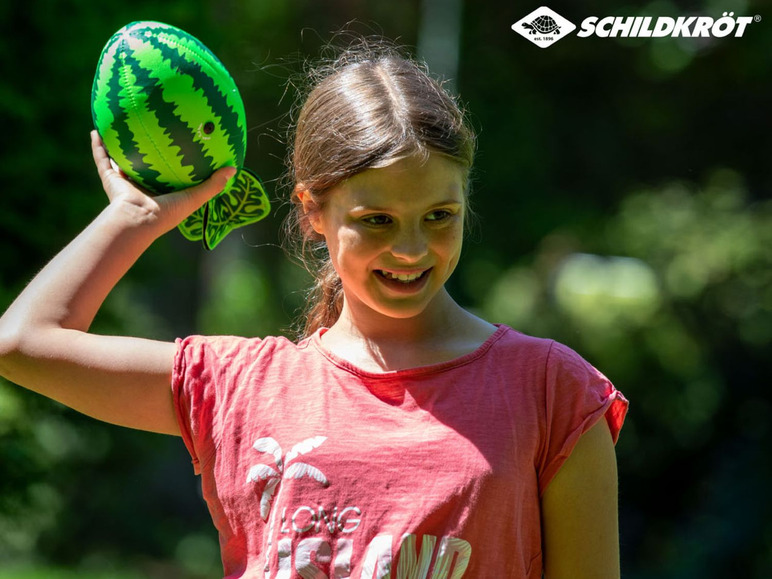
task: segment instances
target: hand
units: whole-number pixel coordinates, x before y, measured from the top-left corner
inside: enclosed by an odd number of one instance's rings
[[[160,228],[159,235],[173,229],[189,215],[223,190],[227,182],[236,172],[236,167],[225,167],[218,170],[209,178],[196,186],[168,194],[153,196],[128,179],[109,156],[97,131],[93,130],[91,134],[92,153],[104,189],[112,205],[122,206],[137,223],[148,223]]]

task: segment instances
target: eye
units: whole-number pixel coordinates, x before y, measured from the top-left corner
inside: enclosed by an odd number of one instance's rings
[[[213,133],[215,129],[215,125],[213,122],[209,121],[203,125],[203,132],[208,135]]]
[[[433,211],[427,215],[426,219],[429,221],[441,221],[447,219],[453,215],[450,211],[443,209]]]
[[[363,222],[369,225],[378,226],[387,225],[391,223],[391,219],[388,215],[378,214],[377,215],[373,215],[363,218]]]

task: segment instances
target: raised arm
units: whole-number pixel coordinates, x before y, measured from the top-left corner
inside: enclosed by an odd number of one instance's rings
[[[234,168],[221,169],[205,182],[184,191],[156,197],[147,196],[115,169],[95,131],[91,135],[94,160],[110,203],[101,214],[35,277],[0,319],[0,376],[101,420],[138,429],[174,434],[179,434],[172,403],[170,381],[175,344],[136,338],[104,336],[87,333],[88,329],[108,293],[156,238],[173,228],[187,216],[220,191],[235,172]]]

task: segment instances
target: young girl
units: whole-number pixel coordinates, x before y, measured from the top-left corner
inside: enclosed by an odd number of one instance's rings
[[[292,160],[293,229],[317,277],[302,340],[191,336],[173,343],[89,334],[89,326],[107,294],[148,246],[221,190],[235,169],[223,168],[198,187],[150,198],[114,169],[96,133],[91,134],[95,162],[110,202],[103,212],[31,282],[0,320],[0,373],[9,379],[101,420],[129,427],[183,436],[220,537],[225,576],[273,578],[494,578],[609,579],[619,576],[616,463],[613,449],[628,403],[606,378],[567,347],[486,322],[460,307],[444,288],[461,254],[474,135],[456,101],[419,65],[390,48],[361,45],[321,69],[297,119]]]

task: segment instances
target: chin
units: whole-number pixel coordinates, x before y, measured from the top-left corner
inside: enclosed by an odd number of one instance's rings
[[[420,316],[425,310],[425,308],[397,309],[395,308],[384,311],[378,312],[382,315],[389,318],[397,320],[408,320],[416,318]]]
[[[385,317],[393,319],[408,320],[419,317],[425,313],[431,302],[422,301],[417,303],[392,303],[386,304],[382,302],[379,304],[373,304],[372,309]]]

